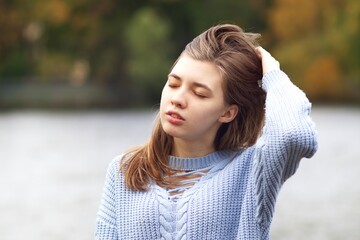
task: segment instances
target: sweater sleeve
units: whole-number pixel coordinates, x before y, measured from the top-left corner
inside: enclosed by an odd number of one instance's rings
[[[256,144],[255,159],[255,174],[256,178],[255,181],[258,204],[258,210],[257,212],[259,221],[271,221],[275,205],[276,198],[281,186],[288,178],[294,174],[299,164],[301,158],[305,157],[309,158],[313,156],[317,149],[317,140],[315,126],[310,117],[311,105],[303,92],[293,84],[285,73],[279,70],[274,70],[264,75],[263,80],[263,88],[267,93],[265,108],[265,124],[262,135]]]
[[[115,181],[117,173],[117,163],[118,161],[114,159],[107,169],[103,193],[100,205],[97,216],[96,222],[95,239],[98,240],[113,240],[118,239],[117,233],[116,222],[115,197]]]

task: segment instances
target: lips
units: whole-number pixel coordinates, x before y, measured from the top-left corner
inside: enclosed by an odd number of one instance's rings
[[[180,114],[174,111],[169,111],[167,112],[166,113],[166,114],[168,118],[169,122],[173,123],[174,124],[178,124],[176,125],[183,123],[185,120]]]
[[[184,119],[179,113],[172,111],[168,111],[166,114],[174,118],[184,120]]]

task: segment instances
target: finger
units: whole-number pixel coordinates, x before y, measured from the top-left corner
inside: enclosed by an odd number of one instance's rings
[[[261,47],[260,46],[259,50],[262,56],[269,55],[267,56],[271,56],[271,55],[268,51]]]
[[[272,56],[268,51],[261,47],[257,47],[259,48],[257,49],[260,54],[261,58],[264,59],[264,58],[268,59],[273,58]]]
[[[262,57],[260,48],[262,47],[260,46],[256,47],[255,46],[255,51],[257,55],[261,58]]]

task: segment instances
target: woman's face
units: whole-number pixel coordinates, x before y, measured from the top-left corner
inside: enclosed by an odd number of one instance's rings
[[[222,85],[223,80],[218,67],[213,63],[195,60],[187,55],[183,54],[171,71],[162,92],[160,108],[160,118],[162,126],[165,132],[173,137],[192,142],[196,142],[213,143],[217,131],[222,123],[229,122],[237,115],[237,107],[234,105],[228,105],[224,100],[224,95]]]

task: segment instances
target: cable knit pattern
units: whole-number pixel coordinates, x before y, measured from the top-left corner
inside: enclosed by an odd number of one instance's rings
[[[176,219],[175,214],[176,212],[174,208],[174,203],[169,203],[169,199],[168,196],[165,191],[157,186],[153,186],[154,189],[155,187],[155,191],[159,204],[159,212],[160,216],[159,217],[160,229],[161,239],[173,239],[173,236],[175,232],[175,223]]]
[[[191,239],[228,240],[235,239],[240,240],[269,239],[270,226],[274,211],[276,199],[283,183],[296,172],[301,158],[313,156],[317,148],[316,133],[314,124],[309,117],[311,106],[304,93],[290,82],[286,74],[281,71],[273,71],[263,76],[263,88],[267,92],[265,125],[262,135],[255,145],[239,152],[220,151],[198,158],[181,158],[170,156],[168,164],[174,168],[186,171],[190,170],[210,169],[193,186],[187,189],[173,201],[168,191],[153,183],[149,185],[149,190],[145,192],[131,191],[125,187],[122,175],[119,171],[119,166],[122,156],[117,157],[110,163],[105,181],[104,191],[97,218],[96,233],[96,239],[107,239],[142,240],[161,239],[168,240],[173,239],[180,240]]]

